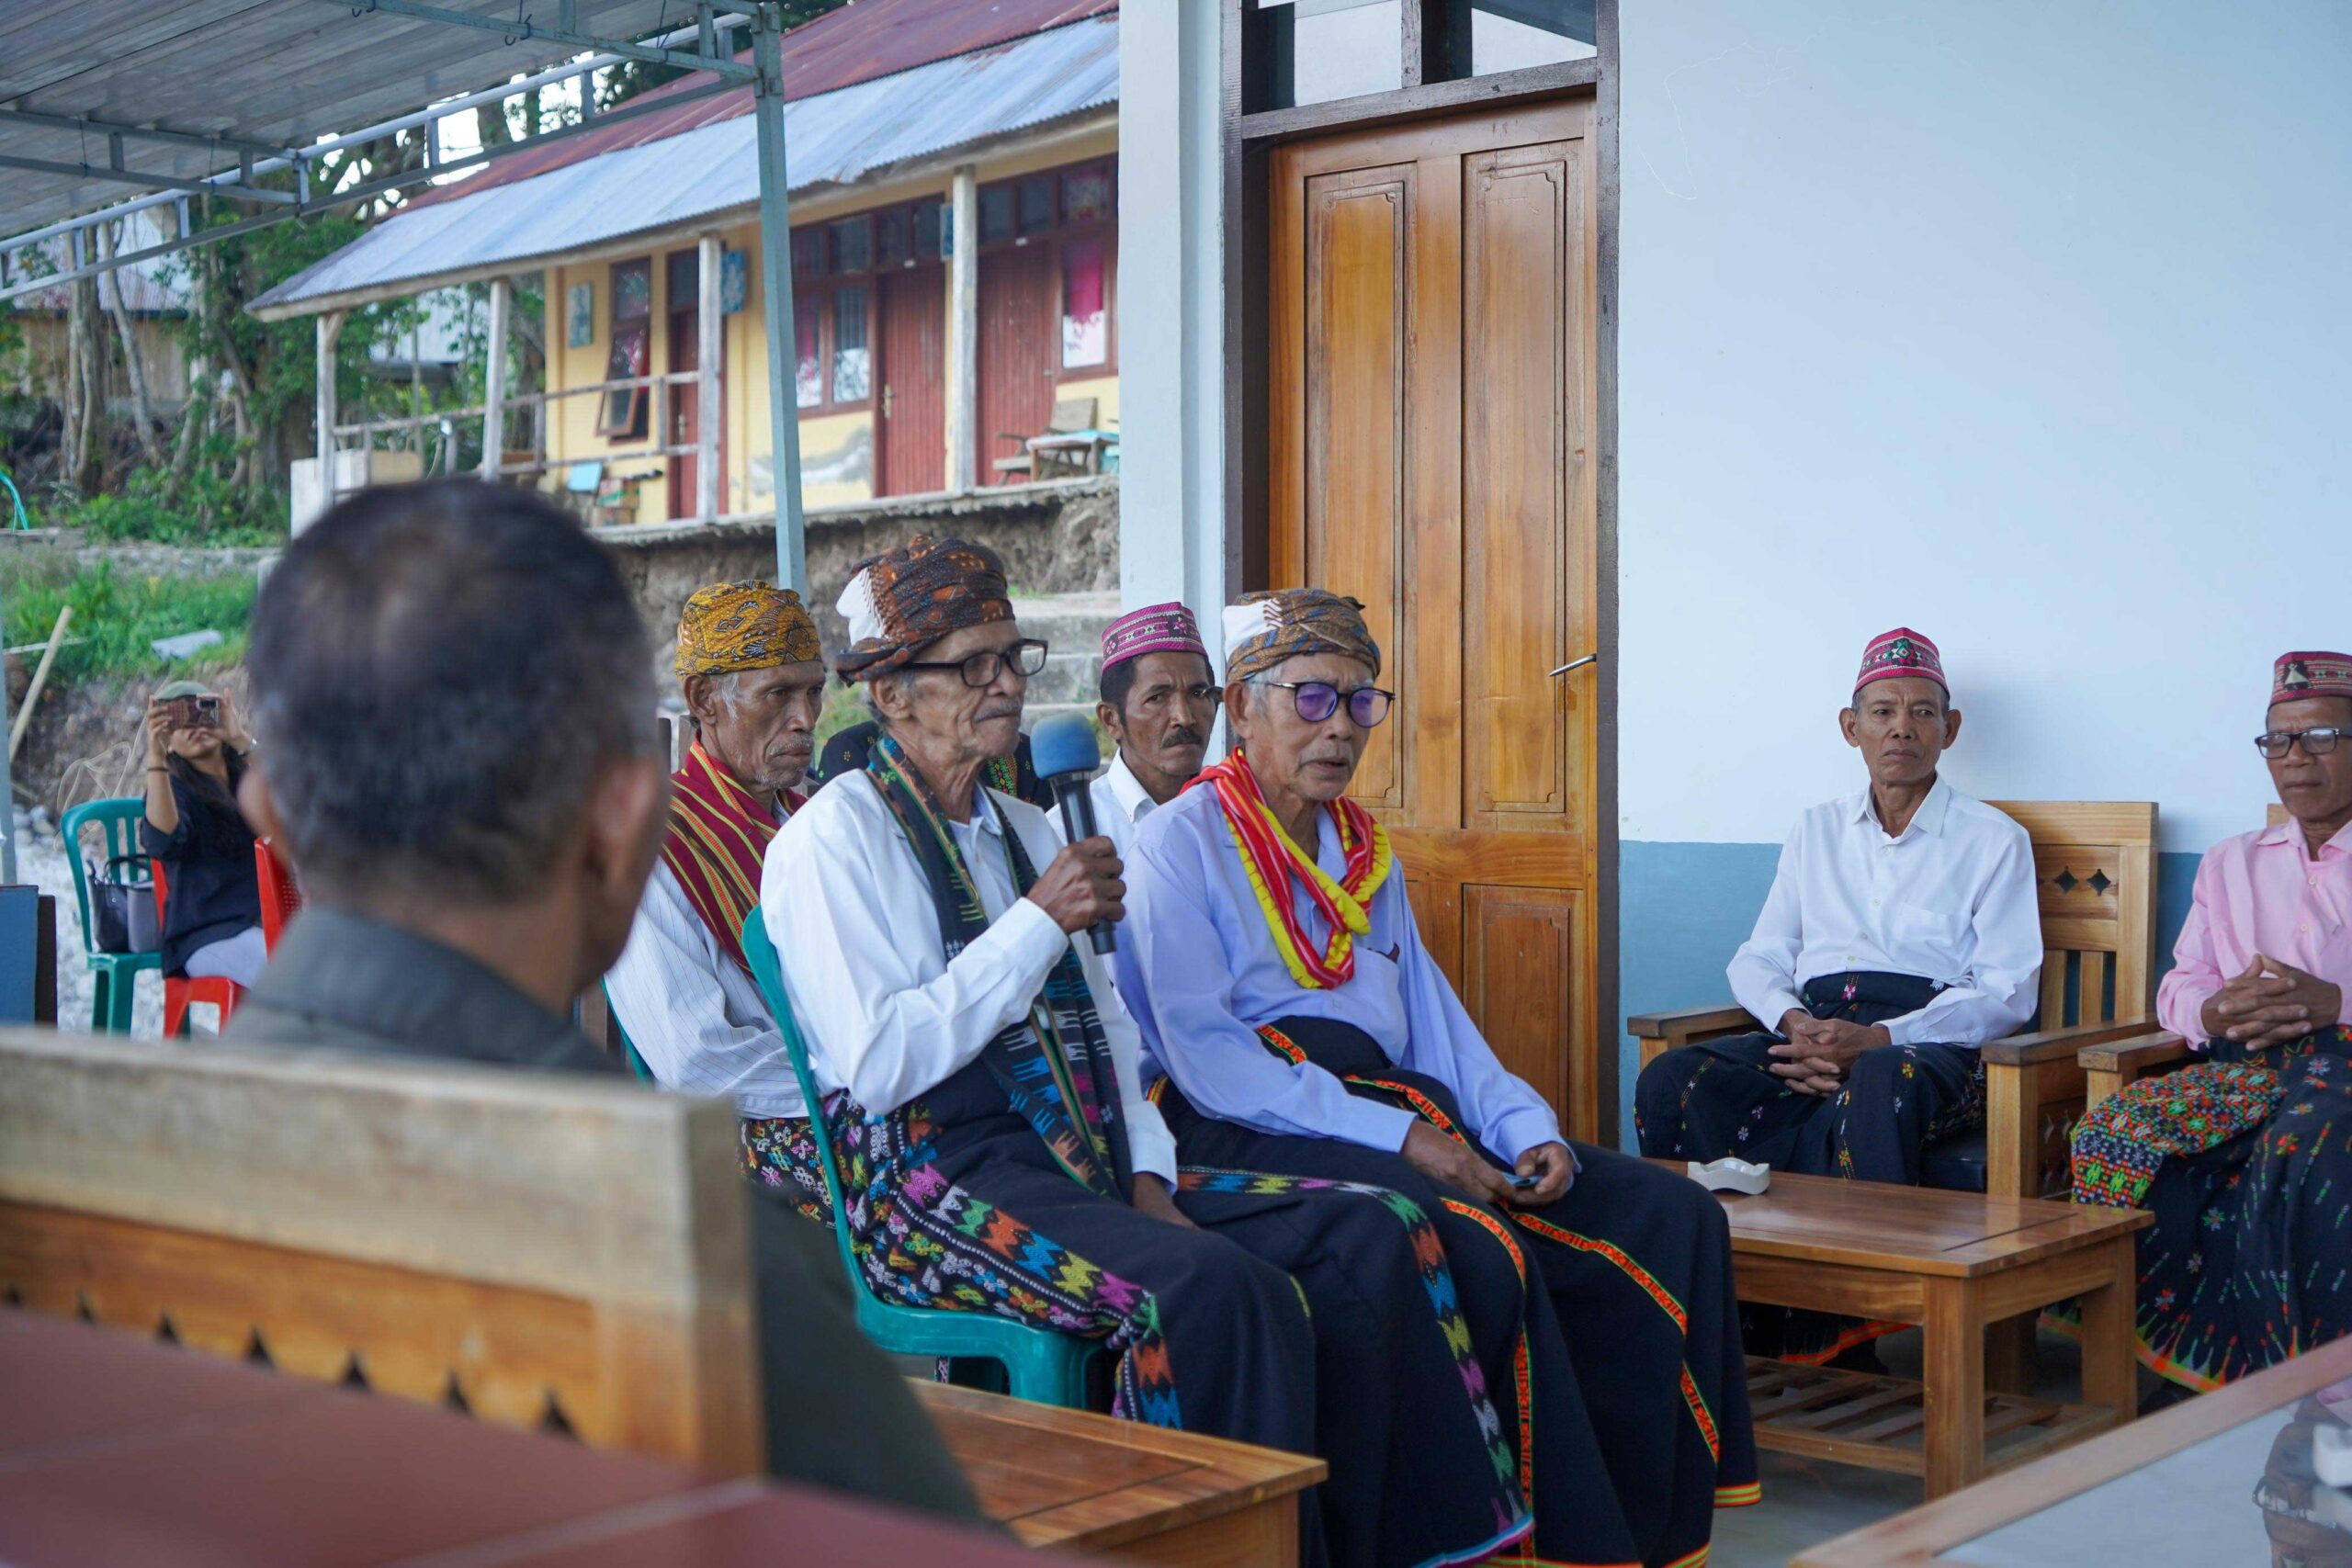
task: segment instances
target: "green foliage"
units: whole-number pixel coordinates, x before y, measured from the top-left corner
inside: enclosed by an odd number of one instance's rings
[[[283,542],[288,502],[282,490],[240,488],[226,476],[223,465],[232,442],[225,435],[214,435],[205,443],[212,450],[177,484],[167,470],[142,468],[132,472],[120,491],[52,507],[43,515],[43,525],[82,530],[86,537],[111,542],[146,541],[186,546],[267,546]]]
[[[119,572],[111,560],[76,569],[70,558],[41,552],[13,552],[0,560],[0,602],[7,647],[41,642],[49,636],[61,607],[71,604],[74,614],[66,636],[82,640],[61,649],[51,679],[165,672],[192,673],[234,666],[242,660],[256,581],[250,572],[207,576],[151,575]],[[207,628],[222,631],[225,642],[187,660],[167,661],[155,657],[149,645],[156,639]]]
[[[833,736],[871,717],[862,692],[849,684],[834,679],[828,682],[824,703],[811,736],[820,755],[824,746]]]

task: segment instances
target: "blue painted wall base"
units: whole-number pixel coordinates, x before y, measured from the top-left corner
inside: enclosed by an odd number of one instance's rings
[[[1781,846],[1776,843],[1716,843],[1623,840],[1620,847],[1620,1017],[1638,1012],[1730,1000],[1724,970],[1735,950],[1748,935],[1775,874]],[[2157,975],[2170,969],[2173,946],[2189,907],[2199,854],[2164,853],[2158,856]],[[1639,1066],[1636,1044],[1630,1035],[1620,1035],[1620,1146],[1633,1149],[1633,1092]]]

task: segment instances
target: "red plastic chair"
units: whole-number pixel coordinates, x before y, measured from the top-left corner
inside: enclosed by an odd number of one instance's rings
[[[274,953],[288,920],[302,907],[303,897],[292,869],[278,858],[267,840],[257,840],[255,846],[256,872],[259,889],[262,928],[267,951]]]
[[[219,1009],[219,1026],[224,1030],[239,999],[243,996],[243,987],[222,976],[190,978],[165,976],[164,1034],[166,1039],[179,1037],[188,1032],[187,1018],[191,1003],[211,1003]],[[163,861],[150,858],[160,929],[163,922],[167,900],[167,877]]]

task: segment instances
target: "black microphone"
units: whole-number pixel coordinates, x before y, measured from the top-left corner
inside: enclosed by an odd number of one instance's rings
[[[1032,764],[1040,779],[1053,791],[1059,807],[1066,836],[1071,844],[1099,835],[1090,789],[1091,777],[1102,761],[1092,725],[1081,714],[1067,713],[1050,716],[1036,724],[1030,736]],[[1089,936],[1094,953],[1105,954],[1116,948],[1116,934],[1114,923],[1101,920],[1090,928]]]

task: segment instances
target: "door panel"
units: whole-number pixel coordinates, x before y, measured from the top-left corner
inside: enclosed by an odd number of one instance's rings
[[[1409,400],[1406,382],[1407,299],[1410,284],[1406,245],[1412,185],[1409,169],[1361,171],[1308,182],[1308,246],[1320,264],[1308,276],[1306,481],[1309,581],[1363,602],[1368,627],[1383,650],[1400,649],[1406,505],[1402,431]],[[1395,807],[1405,805],[1395,726],[1374,730],[1359,768],[1352,792],[1368,805]]]
[[[1581,472],[1590,448],[1582,384],[1591,360],[1573,348],[1589,332],[1576,307],[1584,286],[1572,220],[1582,209],[1580,142],[1563,142],[1476,155],[1465,162],[1463,352],[1464,399],[1464,530],[1465,600],[1480,609],[1464,624],[1465,775],[1470,819],[1494,827],[1575,829],[1574,809],[1591,791],[1571,789],[1568,771],[1589,761],[1568,719],[1569,683],[1548,673],[1570,659],[1569,641],[1590,633],[1589,567],[1573,558],[1591,531],[1576,527],[1574,498],[1589,487]]]
[[[1353,789],[1395,837],[1422,936],[1502,1059],[1552,1100],[1577,1136],[1599,1137],[1611,1108],[1601,1104],[1592,891],[1597,874],[1597,671],[1549,671],[1592,649],[1597,630],[1593,439],[1596,234],[1588,99],[1331,136],[1277,149],[1269,166],[1268,561],[1275,584],[1311,582],[1363,599],[1399,706],[1373,739]]]
[[[1591,942],[1581,929],[1584,895],[1579,891],[1473,885],[1464,888],[1464,999],[1505,1067],[1525,1079],[1555,1103],[1568,1091],[1571,1079],[1568,1043],[1574,1031],[1561,1027],[1564,1010],[1570,1021],[1584,1010],[1579,983],[1579,949]]]
[[[943,268],[926,267],[883,274],[878,299],[881,346],[880,494],[892,496],[933,492],[944,489],[944,283]]]
[[[1019,454],[1015,441],[1000,438],[1007,434],[1024,439],[1043,433],[1051,413],[1058,330],[1055,318],[1051,247],[1035,246],[986,251],[978,259],[978,432],[976,483],[992,480],[991,461]]]

